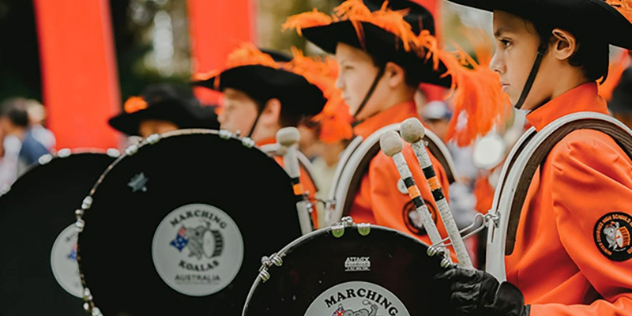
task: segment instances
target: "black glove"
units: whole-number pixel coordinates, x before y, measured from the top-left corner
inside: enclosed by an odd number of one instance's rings
[[[454,309],[455,315],[479,315],[502,316],[528,316],[530,307],[524,304],[524,297],[520,290],[512,284],[508,282],[499,283],[497,279],[490,274],[480,270],[474,270],[459,268],[451,268],[443,272],[437,274],[434,278],[436,282],[445,283],[446,287],[450,289],[450,301],[454,304],[450,307]]]

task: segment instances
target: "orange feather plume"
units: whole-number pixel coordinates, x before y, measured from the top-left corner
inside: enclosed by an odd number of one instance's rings
[[[632,0],[605,0],[606,3],[613,7],[623,15],[626,19],[632,23]]]
[[[299,33],[304,28],[326,25],[340,21],[351,21],[356,31],[361,43],[364,43],[364,35],[361,22],[365,22],[373,24],[395,35],[401,40],[404,50],[415,52],[418,56],[432,62],[434,69],[438,71],[441,62],[448,68],[444,76],[452,76],[452,85],[449,95],[445,98],[452,97],[455,105],[455,112],[448,137],[456,140],[458,145],[463,146],[469,145],[476,139],[487,134],[494,125],[502,124],[509,113],[510,105],[508,98],[502,91],[498,75],[488,69],[487,65],[491,59],[491,40],[481,42],[477,52],[480,65],[470,56],[460,48],[455,52],[446,52],[440,49],[437,39],[426,30],[422,30],[417,36],[413,31],[411,26],[404,20],[407,10],[392,11],[388,7],[388,1],[377,11],[372,12],[365,6],[361,0],[347,0],[334,9],[334,14],[328,20],[314,11],[293,16],[283,25],[283,29],[296,29]],[[484,51],[482,47],[489,47]]]
[[[448,72],[452,77],[452,89],[448,97],[452,97],[455,105],[454,113],[447,134],[447,139],[454,139],[459,146],[468,146],[477,138],[485,135],[495,126],[500,126],[511,112],[511,106],[508,96],[502,92],[499,75],[489,69],[492,55],[492,43],[488,36],[481,30],[476,31],[466,31],[467,36],[473,45],[475,54],[478,59],[478,63],[457,45],[457,55],[440,51],[439,58],[447,66]]]
[[[218,69],[205,73],[198,73],[193,76],[193,80],[198,81],[203,81],[214,77],[218,77],[214,82],[215,89],[219,89],[220,81],[219,75],[225,70],[242,66],[257,65],[267,66],[273,68],[278,69],[282,66],[274,60],[271,56],[262,52],[252,43],[247,42],[242,44],[228,55],[226,60],[225,65],[222,69]]]

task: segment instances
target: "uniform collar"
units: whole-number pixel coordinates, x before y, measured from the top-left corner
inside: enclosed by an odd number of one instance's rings
[[[605,100],[598,94],[597,84],[593,82],[583,84],[566,92],[527,114],[526,119],[535,127],[536,131],[540,131],[546,126],[557,119],[572,113],[583,112],[595,112],[608,115],[607,104]]]
[[[256,146],[259,147],[266,145],[273,144],[277,143],[276,142],[276,138],[275,137],[271,137],[271,138],[264,139],[256,143]]]
[[[368,118],[354,127],[354,134],[362,137],[365,139],[372,134],[381,128],[391,124],[400,123],[404,120],[411,117],[418,117],[415,103],[411,100],[393,106],[386,110]]]

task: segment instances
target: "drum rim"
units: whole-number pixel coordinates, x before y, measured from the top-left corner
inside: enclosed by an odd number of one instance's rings
[[[35,169],[60,159],[82,155],[105,155],[117,159],[120,155],[120,151],[115,148],[110,148],[104,149],[93,147],[79,147],[77,148],[64,148],[60,149],[55,152],[45,154],[39,157],[36,162],[26,167],[23,173],[10,185],[6,187],[0,187],[0,197],[1,197],[9,193],[14,184],[21,178],[30,173]]]
[[[274,256],[285,257],[286,253],[289,249],[295,248],[323,234],[331,234],[334,229],[344,229],[346,234],[346,229],[352,229],[356,231],[360,228],[360,225],[365,225],[371,230],[375,229],[405,237],[411,241],[422,245],[426,247],[430,246],[417,239],[407,234],[389,227],[371,224],[362,224],[354,223],[348,226],[343,226],[342,221],[331,226],[313,231],[298,238],[289,243],[281,249],[270,256],[270,257]],[[259,274],[252,285],[246,298],[242,312],[242,316],[245,314],[256,288],[263,282]],[[263,264],[259,271],[265,270]],[[265,268],[266,271],[269,268]],[[342,236],[338,238],[345,237]],[[368,235],[370,235],[370,231]]]

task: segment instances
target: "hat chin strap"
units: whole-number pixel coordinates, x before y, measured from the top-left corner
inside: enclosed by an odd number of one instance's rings
[[[381,66],[378,71],[374,80],[371,86],[360,105],[353,115],[354,118],[356,118],[365,106],[370,99],[379,81],[384,74],[385,72],[385,66]],[[356,120],[352,125],[352,127],[354,127],[363,122],[365,120]]]
[[[528,78],[522,91],[518,101],[513,107],[520,110],[524,104],[525,101],[533,85],[536,76],[538,72],[543,58],[547,50],[547,46],[545,42],[540,44],[538,49],[536,58],[533,66],[529,74]]]
[[[247,136],[247,137],[252,139],[252,135],[254,132],[261,115],[264,109],[264,107],[262,106],[258,106],[258,108],[257,115],[253,124]]]

